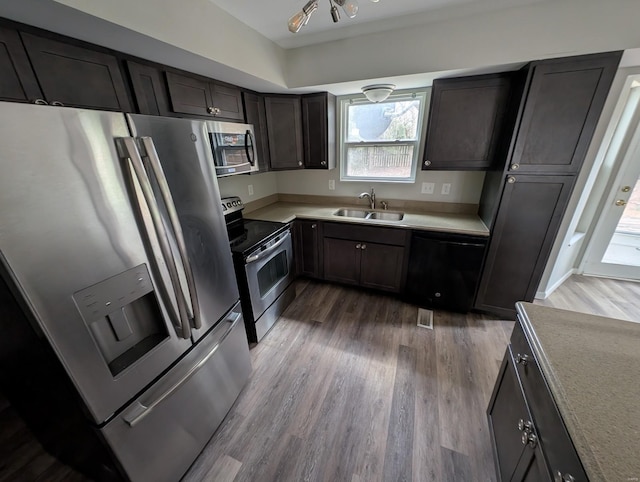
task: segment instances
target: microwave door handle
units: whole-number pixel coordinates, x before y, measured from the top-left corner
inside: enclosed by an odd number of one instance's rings
[[[202,326],[202,322],[195,282],[190,262],[188,255],[184,236],[175,205],[154,144],[151,137],[140,137],[143,148],[143,155],[146,155],[159,187],[162,198],[168,213],[170,222],[174,233],[187,283],[188,293],[188,297],[190,301],[191,315],[194,321],[194,327],[199,330]]]
[[[131,168],[133,171],[131,181],[135,190],[135,180],[142,191],[142,196],[151,216],[151,219],[162,255],[168,270],[173,292],[178,306],[178,320],[182,332],[181,336],[186,339],[190,338],[190,330],[185,300],[181,292],[177,289],[180,285],[177,269],[168,240],[168,234],[165,229],[150,181],[145,170],[143,162],[133,137],[115,139],[121,156],[128,161],[129,168],[124,171],[131,173]],[[175,320],[176,316],[172,304],[168,303],[167,308]],[[168,292],[166,285],[164,289]]]
[[[247,128],[245,135],[245,150],[250,166],[254,166],[255,159],[252,159],[252,153],[255,153],[255,149],[253,139],[253,137],[250,130],[248,129]],[[251,147],[251,153],[250,153],[249,147]]]
[[[255,262],[267,256],[267,255],[275,250],[285,242],[291,235],[290,233],[287,233],[282,239],[275,244],[263,251],[261,251],[257,254],[248,256],[245,261],[247,265],[248,264]]]

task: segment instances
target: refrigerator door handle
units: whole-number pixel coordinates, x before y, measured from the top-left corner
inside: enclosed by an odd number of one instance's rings
[[[173,290],[177,301],[181,331],[181,337],[186,339],[190,338],[191,334],[185,298],[181,288],[175,260],[172,254],[168,239],[168,234],[162,222],[161,216],[150,181],[146,173],[143,162],[133,137],[115,139],[120,152],[121,157],[126,158],[141,189],[146,204],[149,210],[157,239],[160,246],[162,257],[164,260],[168,270]]]
[[[148,415],[161,403],[175,392],[203,367],[208,361],[217,351],[232,331],[242,316],[242,313],[233,312],[226,319],[229,323],[229,327],[212,349],[205,355],[194,365],[174,384],[151,402],[144,402],[137,401],[135,406],[128,413],[123,416],[124,421],[131,427],[134,427]]]
[[[189,259],[182,229],[174,202],[156,150],[153,141],[151,137],[142,137],[138,139],[142,145],[142,155],[148,159],[151,169],[158,184],[159,189],[169,216],[170,221],[175,237],[187,283],[188,293],[188,297],[190,301],[191,315],[194,321],[194,327],[199,330],[202,326],[202,322],[195,282]]]

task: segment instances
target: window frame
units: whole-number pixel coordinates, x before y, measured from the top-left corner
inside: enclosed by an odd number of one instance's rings
[[[418,166],[423,158],[427,126],[427,117],[429,110],[431,87],[422,87],[424,88],[400,90],[393,92],[383,103],[391,101],[410,101],[419,98],[420,102],[420,111],[418,115],[417,140],[391,141],[367,141],[351,142],[345,141],[348,137],[348,106],[353,105],[364,105],[377,104],[370,101],[362,94],[354,94],[337,97],[339,114],[337,118],[338,148],[338,160],[340,167],[340,182],[368,182],[391,183],[415,183]],[[400,146],[409,145],[414,146],[410,176],[405,178],[397,178],[366,176],[353,176],[347,175],[347,147],[352,146]]]

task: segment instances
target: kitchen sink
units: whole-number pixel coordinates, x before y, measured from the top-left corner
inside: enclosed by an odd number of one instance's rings
[[[403,219],[405,213],[393,212],[371,212],[367,215],[366,219],[372,219],[390,221],[399,221]]]
[[[368,212],[363,210],[347,209],[343,209],[340,209],[334,213],[334,215],[339,216],[345,217],[364,218],[370,213]]]
[[[405,213],[395,212],[391,212],[369,211],[353,209],[342,208],[333,213],[336,216],[365,219],[389,221],[399,221],[403,219]]]

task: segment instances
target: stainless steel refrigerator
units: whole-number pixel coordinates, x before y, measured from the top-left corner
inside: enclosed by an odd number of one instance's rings
[[[0,298],[5,305],[13,303],[20,308],[20,316],[6,315],[18,310],[3,309],[5,326],[28,323],[36,338],[47,347],[74,390],[87,423],[106,448],[122,474],[133,480],[177,480],[188,469],[231,407],[248,378],[251,369],[248,347],[206,126],[200,121],[148,117],[57,107],[0,103],[0,271],[5,289]],[[5,344],[2,361],[12,363],[8,352],[19,353]],[[17,358],[13,366],[26,364]],[[37,381],[37,365],[31,375]]]

